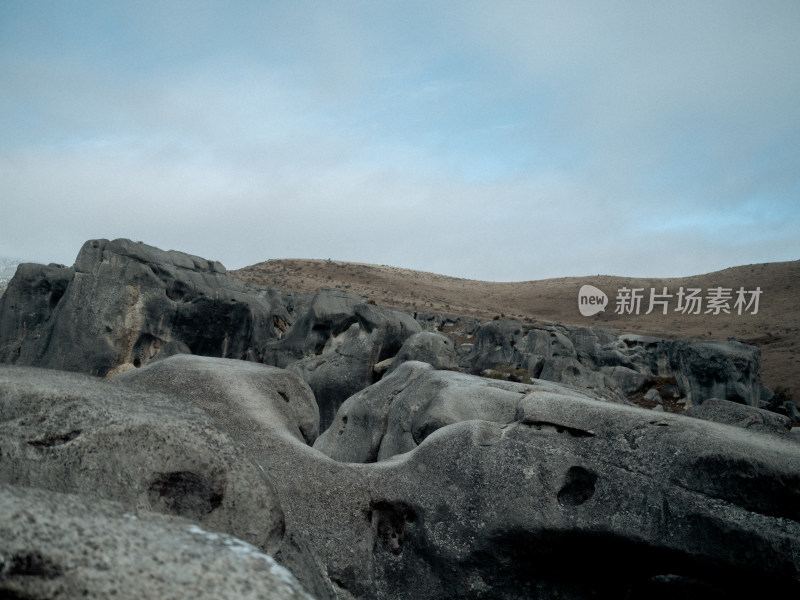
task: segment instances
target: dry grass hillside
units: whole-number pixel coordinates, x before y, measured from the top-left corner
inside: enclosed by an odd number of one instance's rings
[[[312,293],[323,288],[336,288],[367,297],[378,304],[411,311],[432,312],[477,316],[488,320],[497,316],[529,322],[559,322],[571,325],[602,325],[621,333],[648,334],[672,338],[683,337],[724,340],[735,338],[762,348],[762,374],[765,384],[774,390],[783,389],[792,399],[800,401],[800,307],[800,261],[748,265],[684,278],[648,279],[607,276],[574,277],[522,282],[481,282],[386,266],[324,260],[283,259],[266,261],[231,273],[258,286],[274,286]],[[711,288],[732,288],[734,299],[740,286],[747,291],[761,289],[757,315],[751,309],[738,314],[731,300],[729,314],[706,314],[707,305],[703,303],[701,314],[685,314],[675,311],[680,287],[701,289],[704,297]],[[583,317],[578,310],[578,291],[583,284],[595,285],[609,296],[609,303],[605,311],[591,317]],[[645,289],[640,314],[615,314],[617,291],[623,287]],[[648,308],[651,287],[660,295],[665,286],[671,295],[666,316],[659,305],[651,314],[644,314]]]

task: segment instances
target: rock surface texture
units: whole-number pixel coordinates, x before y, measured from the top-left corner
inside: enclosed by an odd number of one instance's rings
[[[165,251],[127,240],[93,240],[83,246],[73,267],[22,264],[0,300],[0,361],[91,373],[102,376],[123,365],[140,366],[156,358],[182,353],[257,360],[262,357],[267,342],[278,337],[274,324],[282,314],[281,307],[273,308],[268,295],[249,292],[241,282],[227,277],[224,267],[218,263],[174,251]]]
[[[455,317],[411,314],[376,307],[355,296],[329,290],[311,297],[274,290],[253,290],[229,279],[217,263],[119,240],[88,242],[73,267],[21,265],[0,303],[0,362],[0,397],[0,596],[12,598],[101,597],[132,597],[304,598],[352,600],[721,597],[800,595],[800,444],[785,417],[759,409],[758,350],[742,344],[618,336],[609,330],[495,321],[483,324]],[[684,414],[670,413],[681,402],[692,407]]]
[[[173,412],[203,414],[208,432],[203,443],[218,452],[219,441],[228,438],[272,482],[286,523],[274,557],[292,570],[302,584],[315,598],[527,598],[532,597],[649,597],[688,592],[703,597],[728,597],[743,590],[753,593],[800,592],[800,445],[789,436],[588,398],[556,383],[538,382],[530,386],[434,370],[428,364],[409,362],[373,386],[372,409],[360,394],[363,414],[373,414],[371,425],[359,425],[347,402],[327,436],[339,437],[337,426],[348,415],[347,428],[360,427],[362,433],[341,445],[349,451],[362,435],[368,439],[379,439],[380,430],[404,432],[411,423],[409,449],[399,434],[396,451],[406,451],[371,464],[339,462],[308,446],[299,424],[306,419],[302,401],[296,409],[283,410],[281,391],[290,396],[305,388],[295,377],[297,390],[290,395],[275,369],[221,358],[175,357],[103,381],[65,373],[3,367],[5,382],[13,378],[17,401],[3,391],[3,405],[46,405],[63,395],[82,422],[95,396],[112,396],[121,408],[155,393],[170,399]],[[47,453],[81,444],[82,435],[72,437],[73,423],[52,432],[52,422],[33,410],[25,424],[4,417],[3,425],[14,424],[10,434],[0,438],[4,463],[16,463],[13,479],[27,473],[26,484],[52,490],[59,478],[32,475],[49,469],[32,461],[19,460],[15,449],[25,437],[26,452]],[[107,421],[105,459],[123,461],[115,417]],[[81,484],[70,491],[95,495],[93,475],[101,488],[107,471],[91,466],[83,471]],[[167,460],[176,451],[161,440],[140,441],[152,461]],[[143,428],[157,430],[159,420],[166,429],[184,417],[169,414],[155,405]],[[258,506],[243,504],[238,511],[243,522],[257,521]],[[119,496],[129,510],[137,510],[136,497]],[[430,399],[425,407],[414,407],[413,394]],[[430,433],[413,440],[414,423]],[[180,514],[203,525],[197,513]],[[375,445],[359,452],[373,455]]]
[[[10,599],[88,598],[101,599],[115,598],[137,600],[144,598],[175,599],[236,599],[311,600],[291,574],[268,556],[240,540],[223,534],[211,533],[189,522],[150,513],[138,513],[117,503],[0,484],[0,597]]]
[[[422,360],[440,368],[483,374],[503,367],[519,374],[516,379],[538,378],[556,382],[617,402],[642,399],[651,389],[690,406],[713,397],[758,407],[764,389],[759,380],[760,350],[737,342],[669,340],[639,336],[620,336],[603,328],[575,328],[556,324],[532,326],[509,320],[496,320],[481,324],[472,318],[424,313],[415,315],[368,304],[365,298],[330,289],[311,296],[275,289],[255,290],[228,276],[220,263],[173,251],[165,251],[128,240],[96,240],[85,243],[73,267],[21,264],[0,301],[0,362],[77,371],[101,376],[138,367],[174,354],[191,354],[262,362],[294,371],[311,386],[319,406],[322,431],[332,423],[336,411],[347,398],[374,383],[407,360]]]

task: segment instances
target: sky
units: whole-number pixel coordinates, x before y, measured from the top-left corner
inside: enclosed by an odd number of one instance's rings
[[[0,255],[71,265],[85,240],[121,237],[218,260],[231,270],[273,258],[318,258],[383,264],[487,281],[514,281],[599,274],[648,277],[688,276],[744,264],[800,259],[800,1],[788,0],[421,1],[149,1],[3,0],[0,4]]]

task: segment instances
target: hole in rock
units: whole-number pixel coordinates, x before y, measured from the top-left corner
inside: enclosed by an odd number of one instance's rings
[[[594,494],[597,475],[590,471],[580,466],[573,466],[567,472],[564,485],[558,493],[557,497],[559,503],[563,506],[577,506],[582,504],[589,500]]]
[[[154,511],[182,516],[192,519],[198,519],[210,513],[222,504],[225,486],[209,477],[188,471],[159,473],[149,487],[148,498]]]
[[[416,522],[416,515],[411,507],[405,503],[401,502],[378,501],[372,504],[369,514],[374,536],[374,547],[376,551],[382,551],[397,555],[402,554],[406,533],[406,524]]]
[[[39,551],[32,551],[15,554],[11,557],[5,567],[5,574],[9,576],[29,576],[40,577],[48,579],[53,579],[63,575],[63,569],[52,560],[47,557],[42,555]]]

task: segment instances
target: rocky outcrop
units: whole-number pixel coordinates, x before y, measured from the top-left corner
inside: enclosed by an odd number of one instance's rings
[[[307,312],[299,318],[280,341],[270,344],[265,359],[270,364],[286,368],[302,377],[312,388],[319,406],[321,426],[323,430],[329,426],[338,408],[350,396],[377,381],[379,376],[374,369],[375,365],[395,355],[410,336],[420,331],[420,327],[409,314],[368,304],[365,298],[333,290],[325,290],[315,296]]]
[[[736,426],[746,429],[784,435],[790,434],[792,429],[792,423],[789,417],[769,411],[736,403],[729,401],[712,398],[707,400],[700,406],[690,406],[684,414],[690,417]]]
[[[666,395],[683,399],[687,405],[698,405],[708,398],[718,397],[758,408],[762,389],[759,375],[761,353],[758,348],[733,341],[670,340],[645,336],[618,335],[605,328],[573,328],[558,324],[527,326],[515,321],[494,320],[482,325],[477,331],[475,341],[460,361],[460,366],[472,373],[483,373],[503,365],[523,370],[531,377],[562,383],[579,390],[588,390],[609,400],[622,402],[633,397],[643,397],[649,390],[667,388]]]
[[[285,532],[275,556],[291,568],[306,590],[318,598],[409,599],[564,597],[667,597],[682,593],[713,597],[800,592],[800,446],[788,436],[599,401],[555,383],[515,384],[433,369],[410,361],[369,388],[372,397],[360,401],[360,413],[346,403],[336,423],[360,429],[364,437],[376,440],[379,454],[395,421],[414,441],[407,451],[370,464],[335,461],[308,445],[299,425],[305,410],[279,411],[280,384],[274,396],[251,368],[270,381],[276,372],[256,364],[199,357],[172,357],[104,381],[81,378],[85,385],[115,390],[116,403],[126,404],[126,398],[162,394],[178,412],[190,407],[205,414],[205,427],[229,438],[272,481],[284,513]],[[419,385],[417,399],[432,398],[427,406],[417,407],[401,398]],[[316,442],[339,436],[335,425]],[[373,425],[358,424],[359,413]],[[159,444],[149,444],[149,451],[159,453]]]
[[[617,334],[604,328],[578,328],[557,324],[525,325],[516,321],[495,319],[481,325],[475,318],[389,310],[369,303],[362,297],[330,289],[312,296],[275,289],[256,290],[228,277],[219,263],[173,251],[167,252],[126,240],[96,240],[85,243],[73,267],[21,264],[7,292],[0,300],[0,362],[79,371],[101,376],[138,367],[178,353],[250,360],[292,370],[311,386],[318,404],[322,431],[329,427],[343,402],[407,361],[420,360],[442,369],[459,369],[474,374],[509,375],[516,380],[545,379],[613,401],[657,405],[644,397],[655,392],[668,403],[657,404],[672,412],[714,397],[758,407],[763,388],[759,380],[760,350],[737,342],[674,340]]]
[[[581,397],[583,394],[543,380],[537,380],[531,385],[472,376],[456,372],[436,370],[429,364],[420,362],[406,362],[390,375],[379,382],[351,397],[342,405],[331,427],[317,440],[314,447],[337,461],[366,463],[384,460],[414,449],[435,431],[452,424],[470,420],[483,420],[507,425],[515,420],[518,405],[522,397],[535,391]]]
[[[218,263],[178,252],[162,250],[127,240],[93,240],[83,246],[73,267],[21,264],[0,301],[0,362],[84,372],[102,376],[123,365],[141,366],[155,359],[178,353],[187,353],[261,361],[268,342],[279,337],[275,326],[286,307],[275,307],[268,295],[251,292],[239,281],[227,277],[224,267]]]
[[[129,507],[185,517],[210,530],[234,535],[268,552],[276,551],[284,533],[284,518],[280,503],[271,483],[229,435],[208,426],[208,415],[193,404],[178,402],[157,390],[140,393],[83,375],[22,367],[0,367],[0,450],[0,482],[66,493],[91,493],[93,497],[118,501]],[[172,382],[191,392],[193,373],[185,368],[182,379]],[[273,404],[280,410],[286,402],[279,397]],[[289,402],[303,401],[292,394]],[[252,395],[263,403],[263,396]]]
[[[415,334],[408,338],[395,356],[391,359],[391,363],[388,367],[387,373],[392,372],[408,361],[419,361],[427,363],[437,369],[450,370],[460,370],[453,340],[448,336],[435,332],[424,331]]]
[[[242,599],[311,600],[292,575],[266,554],[234,537],[207,531],[188,521],[134,510],[119,503],[0,484],[0,597],[12,599],[77,598],[103,599],[114,598],[134,600],[145,598]]]

